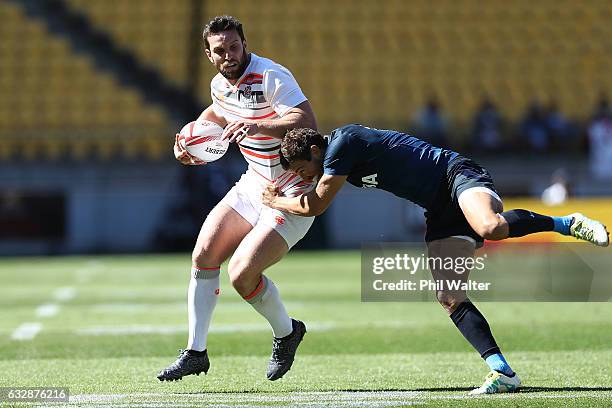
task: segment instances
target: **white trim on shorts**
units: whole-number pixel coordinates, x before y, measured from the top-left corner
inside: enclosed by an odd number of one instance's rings
[[[472,187],[465,190],[459,195],[458,200],[460,202],[463,195],[468,192],[482,192],[486,193],[490,195],[496,199],[502,204],[502,200],[498,194],[494,191],[486,187],[478,186],[476,187]]]
[[[465,240],[472,243],[472,244],[477,245],[477,241],[472,237],[465,235],[453,235],[452,238],[456,238]]]

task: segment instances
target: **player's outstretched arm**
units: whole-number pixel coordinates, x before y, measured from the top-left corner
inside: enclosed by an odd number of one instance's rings
[[[323,213],[327,209],[346,180],[348,176],[324,175],[319,180],[315,189],[310,192],[297,197],[283,197],[278,195],[278,189],[273,184],[269,184],[262,194],[262,202],[269,207],[301,216],[317,216]]]
[[[237,121],[230,123],[224,130],[223,137],[231,142],[240,142],[244,137],[259,134],[266,136],[282,139],[287,131],[294,128],[306,128],[317,129],[317,125],[315,115],[309,101],[304,101],[291,109],[281,117],[269,120],[249,121],[245,120]]]

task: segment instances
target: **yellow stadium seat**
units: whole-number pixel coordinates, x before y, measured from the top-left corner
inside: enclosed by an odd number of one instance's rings
[[[579,2],[568,0],[517,1],[439,0],[434,3],[424,0],[336,0],[283,1],[209,0],[205,4],[201,27],[217,13],[234,14],[243,21],[250,49],[289,67],[312,102],[323,131],[349,120],[380,121],[391,124],[404,123],[434,91],[455,123],[469,123],[482,94],[492,94],[504,114],[511,119],[519,118],[532,97],[556,95],[567,116],[587,118],[593,102],[601,92],[612,93],[612,54],[609,40],[612,36],[612,3],[598,0]],[[90,59],[74,52],[65,40],[48,32],[43,24],[26,16],[18,5],[3,1],[0,6],[4,32],[9,40],[0,42],[0,91],[15,97],[0,100],[0,129],[19,129],[33,126],[81,129],[85,137],[97,140],[96,128],[116,134],[121,131],[160,135],[175,126],[161,109],[147,104],[140,95],[118,83],[112,75],[98,71]],[[180,86],[188,85],[192,0],[161,1],[153,0],[110,1],[106,0],[67,0],[67,5],[88,17],[96,29],[106,31],[119,46],[131,52],[144,64],[159,70],[166,79]],[[199,64],[200,88],[194,91],[209,103],[209,82],[215,72],[201,52]],[[117,151],[105,142],[98,148],[107,155]],[[158,152],[158,142],[152,142],[144,150]],[[79,143],[74,152],[87,152],[88,148]]]
[[[97,71],[92,61],[81,54],[75,54],[65,40],[49,32],[43,24],[26,16],[18,5],[4,2],[0,4],[0,15],[8,15],[10,23],[2,26],[5,36],[0,47],[0,90],[4,96],[0,100],[0,145],[9,146],[7,137],[27,131],[41,136],[38,143],[23,143],[23,149],[17,149],[22,156],[32,160],[41,157],[57,159],[67,150],[82,160],[92,153],[91,145],[84,141],[84,137],[93,141],[107,139],[107,129],[119,129],[123,126],[139,127],[146,133],[148,129],[157,129],[168,126],[169,120],[164,112],[157,110],[151,115],[151,109],[134,91],[123,88],[112,75]],[[101,142],[101,156],[107,158],[115,152],[106,142]],[[12,148],[4,147],[0,153],[1,158],[11,154]],[[70,137],[76,132],[81,136],[77,139]],[[65,143],[69,143],[70,148],[65,148]]]
[[[191,19],[191,0],[175,0],[171,2],[152,0],[137,0],[110,2],[106,0],[67,0],[68,5],[84,14],[93,22],[96,28],[107,32],[119,43],[120,47],[132,52],[145,64],[156,68],[172,82],[185,84],[187,80],[188,48],[183,46],[187,38],[191,33],[190,23]],[[160,53],[160,48],[166,52]],[[158,52],[151,52],[157,48]],[[177,70],[176,65],[181,65]]]

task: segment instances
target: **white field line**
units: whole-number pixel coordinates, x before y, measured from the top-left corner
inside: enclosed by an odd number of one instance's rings
[[[71,287],[63,287],[56,289],[53,294],[54,301],[55,300],[59,302],[63,302],[71,300],[76,296],[76,292],[75,288]]]
[[[74,287],[60,287],[53,292],[53,299],[55,302],[46,303],[37,307],[34,314],[39,318],[45,318],[57,315],[60,309],[59,303],[71,300],[76,296],[76,291]],[[32,323],[23,323],[13,331],[11,338],[18,341],[31,340],[42,330],[42,324],[38,322],[34,322]],[[91,263],[86,268],[94,269],[99,268],[99,264]],[[75,272],[77,276],[81,275],[86,276],[82,269]]]
[[[11,335],[11,339],[21,341],[33,340],[42,329],[42,324],[38,322],[29,322],[22,324],[15,329]],[[59,305],[56,303],[45,303],[36,308],[35,313],[38,318],[43,318],[55,316],[59,311]],[[53,297],[56,302],[62,302],[70,300],[74,298],[76,294],[76,290],[72,287],[62,287],[54,291]]]
[[[81,394],[79,395],[70,396],[69,399],[71,403],[86,402],[84,403],[99,402],[104,402],[113,401],[129,397],[129,394]]]
[[[97,275],[101,272],[104,267],[103,262],[94,260],[87,263],[84,267],[80,268],[75,271],[75,278],[77,282],[82,284],[90,282],[93,277]]]
[[[43,304],[37,307],[35,313],[37,317],[42,318],[55,316],[59,311],[60,307],[58,304],[54,303],[46,303],[48,304]]]
[[[53,294],[53,298],[55,302],[46,303],[42,304],[36,308],[35,313],[38,318],[43,318],[52,317],[56,315],[60,311],[60,307],[59,303],[71,300],[76,296],[76,290],[72,287],[62,287],[55,290]]]
[[[32,323],[24,323],[15,329],[11,335],[11,339],[19,341],[30,340],[34,338],[42,328],[42,324],[37,322]]]
[[[92,311],[98,312],[119,313],[133,313],[143,311],[149,311],[153,308],[168,310],[187,310],[187,301],[175,302],[145,303],[125,302],[98,303],[89,305]],[[221,302],[217,305],[217,309],[224,311],[237,309],[238,310],[251,310],[249,304],[244,301],[229,301],[225,302]],[[292,311],[299,309],[303,309],[308,307],[305,302],[284,302],[286,308]]]
[[[204,404],[208,407],[261,407],[271,403],[276,407],[327,407],[331,406],[340,407],[365,407],[369,408],[395,406],[422,405],[423,401],[414,400],[422,392],[416,391],[404,391],[402,392],[303,392],[271,395],[266,393],[262,394],[243,393],[231,394],[207,394],[209,393],[187,395],[179,394],[156,394],[106,395],[89,394],[70,396],[70,403],[85,404],[91,403],[116,407],[156,407],[189,406]],[[172,401],[159,401],[160,398],[172,399]],[[276,405],[283,402],[287,405]]]
[[[127,303],[123,302],[109,303],[103,303],[93,304],[89,306],[93,312],[106,313],[126,313],[149,312],[154,308],[168,310],[187,310],[187,306],[186,302],[160,303],[155,304],[153,303]]]
[[[486,399],[490,398],[501,399],[564,399],[587,398],[606,398],[604,399],[612,398],[612,393],[608,392],[588,391],[582,392],[553,393],[543,392],[534,392],[532,393],[526,392],[508,393],[492,395],[479,395],[475,396],[461,395],[435,395],[426,397],[425,399],[434,400],[474,399]]]
[[[69,406],[76,403],[80,406],[117,407],[171,407],[192,406],[196,404],[204,404],[208,407],[220,408],[233,407],[261,407],[271,403],[276,407],[322,407],[371,408],[395,406],[424,405],[429,400],[505,399],[561,399],[592,398],[605,399],[612,398],[612,392],[601,393],[596,391],[543,393],[538,392],[530,393],[518,393],[480,396],[469,396],[465,393],[454,395],[432,395],[425,391],[363,391],[347,392],[333,392],[303,392],[276,394],[260,393],[204,393],[200,394],[144,393],[107,395],[103,394],[88,394],[71,396]]]
[[[107,335],[116,336],[140,334],[157,334],[168,335],[187,332],[187,328],[184,326],[141,326],[119,327],[93,327],[77,329],[74,334],[88,336],[103,336]]]
[[[74,334],[80,335],[93,336],[112,335],[117,336],[139,334],[156,334],[169,335],[174,334],[187,333],[188,329],[187,325],[168,326],[141,325],[143,326],[130,326],[118,327],[114,326],[104,327],[93,327],[77,329]],[[226,324],[224,325],[214,325],[209,329],[209,333],[230,333],[253,332],[267,332],[272,330],[268,324]],[[308,330],[319,331],[323,331],[335,329],[337,327],[334,323],[314,322],[307,325]]]
[[[76,335],[95,336],[111,335],[116,336],[140,334],[155,334],[168,335],[186,333],[188,329],[187,325],[179,325],[168,326],[154,325],[112,326],[98,326],[81,328],[74,331]],[[307,322],[307,330],[314,332],[320,332],[344,329],[367,328],[388,328],[409,327],[413,326],[410,322],[406,323],[391,322],[366,323],[347,323],[325,322]],[[265,323],[251,324],[239,324],[222,324],[212,325],[209,330],[209,333],[230,333],[253,332],[266,332],[271,330],[269,326]]]
[[[328,408],[332,407],[343,408],[381,408],[415,406],[423,406],[427,404],[424,400],[400,401],[363,401],[329,402],[325,401],[317,402],[305,402],[299,403],[291,402],[287,404],[280,405],[271,398],[269,401],[258,404],[251,404],[242,402],[229,404],[209,402],[205,402],[205,407],[210,408],[264,408],[268,407],[281,408],[292,408],[296,407],[309,408]],[[194,402],[176,403],[178,402],[142,402],[114,403],[107,405],[103,405],[103,403],[88,404],[78,403],[78,405],[52,405],[56,407],[102,408],[112,407],[115,408],[184,408],[194,407]],[[39,405],[41,408],[46,406]]]

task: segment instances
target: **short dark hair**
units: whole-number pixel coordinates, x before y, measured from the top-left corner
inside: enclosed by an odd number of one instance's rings
[[[297,160],[311,161],[312,157],[310,148],[313,144],[324,150],[325,146],[325,141],[322,135],[315,130],[308,128],[297,128],[286,131],[281,143],[281,148],[279,154],[281,164],[284,170],[288,170],[291,163]]]
[[[208,41],[208,37],[212,34],[216,34],[224,31],[233,30],[237,31],[242,41],[246,40],[245,39],[242,24],[239,20],[232,16],[225,15],[221,16],[216,16],[205,25],[203,32],[203,37],[206,47],[206,49],[210,49],[210,45]]]

